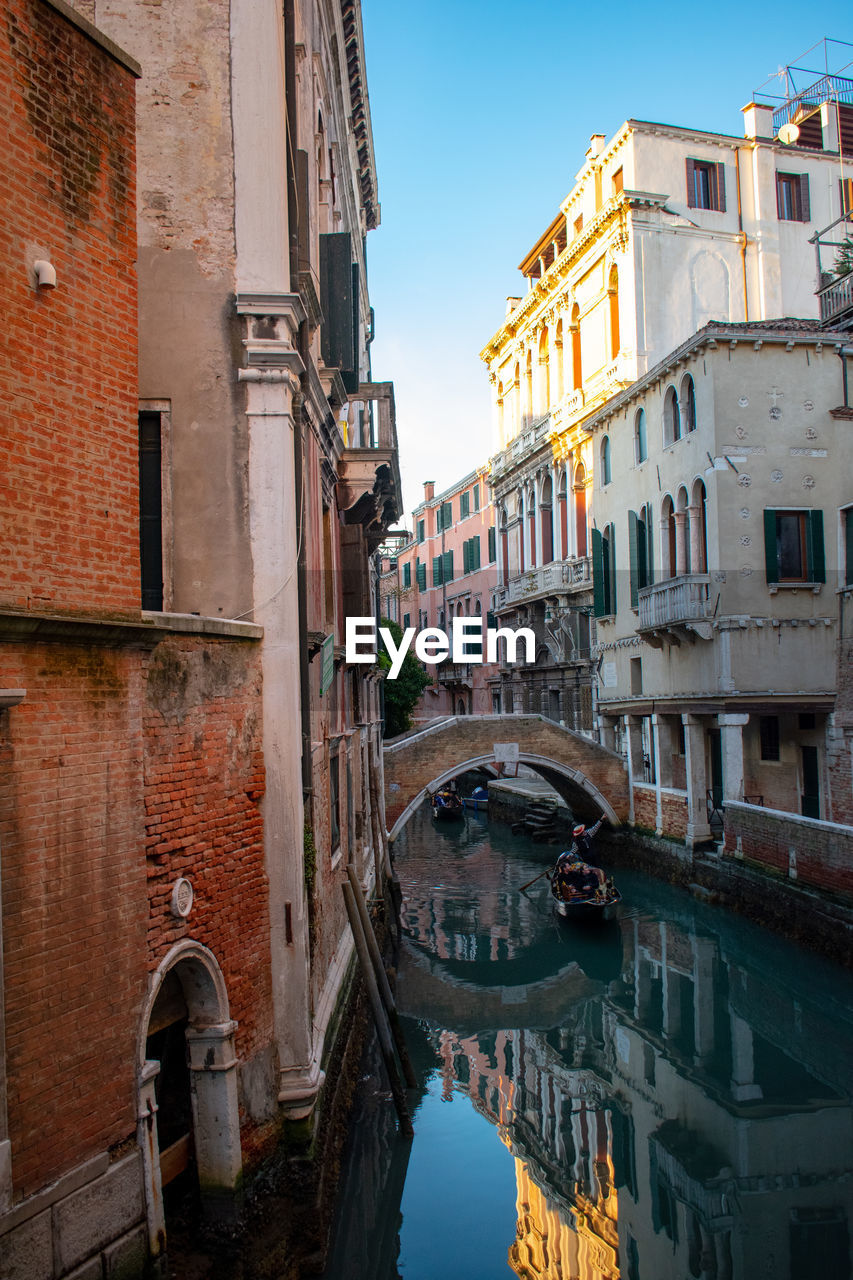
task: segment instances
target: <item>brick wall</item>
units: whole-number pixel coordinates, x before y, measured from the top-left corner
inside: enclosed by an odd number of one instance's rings
[[[0,478],[0,604],[23,608],[123,610],[139,607],[138,480],[136,420],[136,331],[134,121],[134,77],[130,71],[43,0],[8,0],[0,30],[0,94],[4,103],[4,125],[0,139],[0,429],[5,459]],[[35,289],[32,263],[47,258],[58,273],[56,289]]]
[[[745,858],[788,876],[793,851],[797,884],[828,891],[853,899],[853,826],[843,826],[768,809],[727,802],[725,808],[725,850],[729,855],[741,854]]]
[[[145,958],[146,900],[140,763],[142,679],[139,653],[34,643],[26,648],[4,645],[1,654],[4,682],[28,690],[25,702],[0,713],[0,814],[9,1122],[16,1198],[33,1192],[80,1161],[135,1133],[135,1042],[146,981]]]
[[[147,965],[153,970],[176,941],[191,937],[209,948],[221,966],[228,993],[231,1016],[238,1022],[235,1047],[243,1065],[270,1053],[273,1035],[269,906],[259,803],[265,790],[262,744],[260,652],[255,644],[188,636],[164,639],[147,661],[144,716],[144,772],[145,852],[149,899]],[[194,904],[189,918],[176,918],[169,909],[173,887],[178,877],[187,877],[194,887]],[[244,1158],[264,1138],[251,1116],[244,1115]]]

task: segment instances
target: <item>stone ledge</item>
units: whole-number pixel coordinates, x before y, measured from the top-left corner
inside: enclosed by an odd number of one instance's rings
[[[60,1178],[42,1191],[37,1193],[14,1207],[0,1219],[0,1236],[4,1235],[65,1197],[103,1175],[109,1167],[109,1155],[105,1152],[87,1161]]]
[[[167,635],[186,634],[256,641],[263,638],[264,628],[257,624],[227,619],[183,614],[142,611],[135,615],[130,612],[122,615],[66,614],[0,609],[0,641],[40,640],[101,645],[111,647],[139,644],[156,645]]]

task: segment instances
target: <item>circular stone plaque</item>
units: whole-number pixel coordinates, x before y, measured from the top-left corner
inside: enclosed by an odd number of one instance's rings
[[[187,878],[181,877],[174,883],[170,905],[170,910],[175,917],[185,918],[190,914],[193,904],[194,895],[191,882]]]

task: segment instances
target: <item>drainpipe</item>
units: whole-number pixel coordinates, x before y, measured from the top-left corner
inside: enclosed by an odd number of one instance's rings
[[[749,314],[746,253],[747,249],[747,238],[743,228],[742,202],[740,164],[740,147],[733,147],[735,163],[738,222],[743,285],[745,321],[749,322]]]
[[[308,389],[309,338],[307,320],[299,325],[297,344],[304,368],[300,376],[301,394],[293,396],[294,450],[294,475],[296,510],[299,665],[302,747],[301,762],[303,798],[307,803],[312,792],[309,665],[307,614],[303,415],[302,408]],[[298,292],[298,245],[300,217],[307,217],[307,210],[299,210],[295,178],[295,152],[297,136],[297,108],[295,62],[295,0],[283,0],[285,59],[285,94],[288,138],[287,165],[287,188],[290,284],[292,292]]]

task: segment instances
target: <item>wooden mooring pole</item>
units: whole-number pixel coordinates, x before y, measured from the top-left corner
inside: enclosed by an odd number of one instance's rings
[[[401,1078],[398,1071],[388,1021],[379,991],[352,886],[349,882],[343,882],[342,887],[345,904],[373,1014],[381,1051],[388,1075],[401,1133],[406,1136],[413,1136],[414,1131]]]
[[[417,1085],[417,1079],[408,1052],[398,1015],[394,998],[382,960],[366,904],[363,891],[354,867],[350,865],[347,868],[347,875],[352,888],[364,935],[376,977],[380,993],[387,1015],[407,1086],[414,1089]]]

